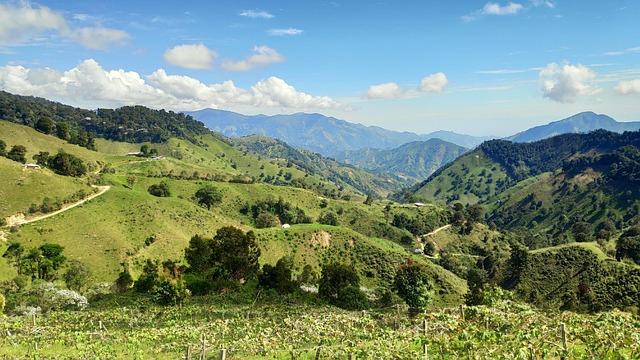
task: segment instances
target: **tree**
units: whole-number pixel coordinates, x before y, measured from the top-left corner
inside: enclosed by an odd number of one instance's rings
[[[81,159],[73,155],[60,150],[56,155],[49,158],[47,162],[49,168],[50,168],[55,172],[61,175],[77,177],[84,175],[87,171],[87,167]]]
[[[468,206],[467,211],[469,221],[476,223],[483,222],[484,218],[484,210],[481,206],[477,204],[473,204],[473,205]]]
[[[32,159],[36,161],[36,165],[37,164],[41,166],[46,166],[48,162],[49,158],[49,152],[44,152],[42,151],[32,157]]]
[[[289,256],[284,256],[278,260],[275,266],[268,264],[264,265],[261,272],[258,277],[259,285],[268,289],[274,289],[281,294],[292,293],[298,286],[297,282],[292,278],[293,258]]]
[[[311,265],[307,264],[303,267],[303,268],[302,272],[298,278],[299,283],[303,284],[304,285],[313,285],[317,283],[318,281],[318,275]]]
[[[154,184],[150,186],[149,185],[148,191],[151,195],[159,197],[170,197],[170,190],[168,184],[164,181],[162,181],[158,184]]]
[[[22,257],[25,251],[24,247],[20,243],[16,242],[11,242],[8,246],[3,255],[3,258],[9,259],[17,269],[19,275],[22,268],[21,263]]]
[[[149,152],[149,145],[145,144],[143,144],[140,148],[140,152],[141,152],[143,156],[148,156]]]
[[[478,305],[483,304],[484,300],[484,291],[488,282],[488,278],[487,274],[484,270],[477,268],[470,268],[467,274],[467,282],[469,290],[465,297],[467,305]]]
[[[210,185],[206,185],[195,192],[195,197],[199,205],[207,207],[208,210],[210,210],[211,206],[216,205],[222,202],[223,195],[218,189]]]
[[[27,150],[25,146],[21,145],[14,145],[11,149],[7,154],[6,157],[11,160],[23,163],[23,164],[26,163],[26,156]]]
[[[185,259],[189,267],[190,271],[197,272],[204,272],[212,265],[213,257],[212,259],[213,251],[213,241],[198,235],[194,235],[191,239],[188,246],[185,250]]]
[[[616,227],[613,221],[609,219],[607,219],[600,223],[597,235],[598,239],[607,240],[612,237],[615,233],[616,231]]]
[[[121,293],[124,292],[128,290],[133,286],[134,282],[133,278],[130,273],[127,267],[123,265],[123,269],[120,273],[114,285],[116,291]]]
[[[0,140],[0,156],[6,156],[6,143],[2,140]]]
[[[157,283],[159,279],[158,262],[148,259],[147,259],[143,268],[142,274],[139,277],[134,284],[134,288],[136,292],[143,293],[149,293],[154,287]]]
[[[591,237],[592,231],[591,226],[589,223],[581,221],[582,222],[576,222],[572,227],[572,232],[575,240],[579,242],[583,242],[588,241]]]
[[[320,279],[318,292],[319,296],[330,302],[335,304],[337,300],[340,290],[350,286],[359,287],[360,283],[359,277],[355,269],[350,265],[337,263],[333,263],[323,266]]]
[[[258,274],[259,266],[258,260],[260,255],[260,250],[255,239],[255,234],[251,231],[245,233],[240,229],[230,226],[219,228],[213,239],[215,243],[214,252],[217,261],[223,270],[228,274],[231,279],[239,281],[246,280]]]
[[[431,279],[428,274],[424,265],[411,261],[409,261],[400,267],[397,272],[395,277],[394,284],[396,290],[398,294],[407,304],[411,309],[416,310],[426,307],[433,297],[433,287]]]
[[[620,261],[625,258],[628,258],[640,265],[640,226],[634,226],[629,229],[622,234],[616,243],[616,259]]]
[[[80,291],[86,287],[89,282],[91,275],[89,268],[84,264],[76,260],[71,260],[68,265],[67,270],[63,276],[66,284],[69,289],[76,291]]]
[[[263,228],[276,227],[280,225],[280,222],[277,216],[266,211],[261,211],[258,215],[255,220],[256,227],[260,229]]]
[[[56,136],[61,139],[69,141],[70,137],[71,137],[68,123],[64,122],[59,122],[57,123],[56,124]]]
[[[318,220],[319,223],[326,225],[337,226],[338,224],[338,218],[336,214],[334,212],[330,211],[326,211],[321,214]]]
[[[36,122],[35,126],[36,130],[37,130],[46,134],[50,134],[53,133],[54,129],[54,123],[50,118],[46,117],[42,117]]]
[[[23,251],[17,246],[11,248],[11,257],[18,258],[17,263],[19,274],[28,275],[33,279],[41,279],[49,281],[55,280],[57,276],[57,270],[65,263],[66,258],[63,254],[63,247],[56,244],[45,243],[38,248],[32,248],[23,255]]]

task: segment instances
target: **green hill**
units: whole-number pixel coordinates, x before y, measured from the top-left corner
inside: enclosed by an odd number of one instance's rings
[[[345,151],[336,156],[337,160],[381,174],[393,174],[399,177],[416,181],[427,177],[443,166],[454,160],[468,150],[460,146],[443,140],[434,138],[424,141],[414,141],[392,149],[365,149]]]
[[[252,135],[230,139],[233,143],[244,149],[279,162],[283,165],[291,164],[311,174],[319,175],[340,185],[353,188],[362,193],[376,193],[384,196],[400,187],[408,185],[407,181],[397,176],[389,174],[374,174],[349,165],[344,164],[310,151],[301,149],[297,149],[280,140],[275,139],[260,135]]]

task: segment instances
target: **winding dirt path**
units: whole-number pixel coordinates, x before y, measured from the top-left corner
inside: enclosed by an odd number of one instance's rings
[[[428,237],[436,234],[441,231],[449,228],[453,225],[449,224],[448,224],[433,230],[433,231],[423,235],[420,236],[423,237]]]
[[[102,195],[112,187],[108,185],[104,186],[100,186],[92,185],[92,187],[99,189],[99,191],[85,198],[74,203],[63,206],[62,208],[53,212],[44,214],[37,216],[29,218],[22,216],[17,216],[15,215],[7,219],[7,224],[5,227],[19,226],[20,225],[31,223],[54,216],[80,205],[97,197]]]

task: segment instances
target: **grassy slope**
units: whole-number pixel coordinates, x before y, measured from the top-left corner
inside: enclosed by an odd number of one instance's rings
[[[414,192],[413,197],[418,200],[435,201],[442,203],[456,202],[460,202],[464,204],[475,203],[496,193],[496,185],[497,181],[506,179],[507,175],[505,171],[500,165],[493,162],[484,155],[479,149],[460,157],[421,187]],[[452,199],[450,194],[459,194],[459,199]],[[485,194],[479,198],[478,194]],[[490,177],[493,181],[487,181]]]
[[[263,199],[281,197],[295,206],[300,207],[315,220],[324,211],[342,212],[341,226],[325,228],[319,225],[297,225],[289,232],[311,240],[320,231],[331,233],[332,242],[331,251],[311,251],[307,245],[293,246],[280,228],[257,231],[263,246],[264,261],[275,262],[280,256],[292,253],[309,254],[297,266],[301,269],[305,262],[316,266],[325,261],[350,257],[357,263],[362,273],[374,274],[365,282],[374,287],[381,279],[382,265],[389,261],[396,266],[409,255],[403,247],[389,241],[368,237],[347,228],[355,228],[362,232],[385,221],[384,204],[376,202],[373,206],[363,206],[361,198],[351,201],[328,199],[327,209],[320,208],[323,197],[311,190],[261,183],[245,184],[199,180],[184,180],[150,177],[164,171],[207,174],[228,176],[243,175],[258,177],[260,173],[276,176],[282,170],[310,184],[333,185],[318,176],[308,176],[302,171],[292,168],[283,168],[274,163],[240,151],[212,136],[205,136],[200,139],[202,147],[175,138],[164,144],[153,144],[166,159],[157,161],[124,156],[128,152],[139,149],[139,145],[98,140],[98,152],[71,145],[23,126],[0,121],[0,126],[12,133],[17,143],[26,144],[31,152],[42,150],[53,152],[59,147],[88,161],[99,161],[113,169],[115,173],[103,174],[101,182],[112,185],[112,189],[103,195],[78,207],[53,217],[22,226],[17,233],[7,234],[10,240],[17,240],[29,247],[52,241],[63,245],[69,258],[78,259],[90,265],[96,281],[112,281],[119,271],[121,262],[129,263],[135,273],[146,258],[181,259],[191,236],[195,234],[213,236],[218,228],[227,225],[239,226],[246,230],[251,230],[252,219],[239,211],[244,204]],[[455,302],[466,290],[464,282],[439,267],[429,264],[444,296],[443,302]],[[195,204],[191,197],[203,183],[211,183],[224,193],[223,203],[209,211]],[[168,198],[156,198],[147,193],[148,185],[167,180],[173,195]],[[27,191],[17,193],[11,203],[18,207],[28,198]],[[136,174],[136,183],[131,190],[127,184],[127,176]],[[157,240],[147,247],[144,240],[153,235]],[[73,182],[82,180],[60,177],[61,181]],[[0,269],[7,267],[0,258]],[[45,188],[37,191],[47,193]]]

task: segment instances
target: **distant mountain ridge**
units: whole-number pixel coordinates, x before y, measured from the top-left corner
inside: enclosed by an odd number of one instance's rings
[[[429,134],[420,134],[394,131],[375,126],[367,126],[317,114],[299,113],[287,115],[256,115],[250,116],[222,110],[210,109],[205,109],[186,113],[201,121],[212,130],[220,132],[229,137],[238,137],[250,135],[264,135],[281,140],[295,147],[317,152],[325,156],[335,157],[339,152],[364,149],[391,149],[413,141],[423,141],[434,138],[438,138],[468,148],[474,147],[491,137],[479,137],[454,133],[446,131],[439,131]]]
[[[424,141],[416,141],[405,144],[393,149],[363,149],[343,152],[337,155],[336,159],[342,162],[372,171],[380,173],[388,173],[417,180],[425,178],[429,176],[442,166],[454,160],[468,150],[464,147],[436,138]]]
[[[603,114],[597,114],[593,112],[586,111],[561,120],[530,128],[505,139],[515,142],[532,142],[567,133],[587,133],[595,130],[602,129],[613,132],[620,133],[627,131],[633,131],[640,130],[640,121],[636,122],[619,122],[608,116]]]

